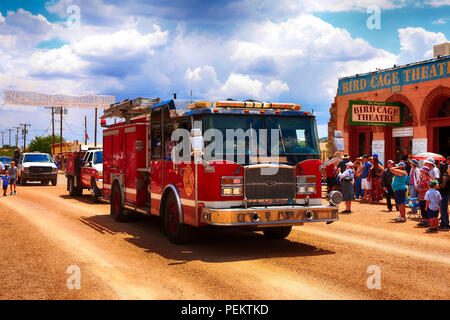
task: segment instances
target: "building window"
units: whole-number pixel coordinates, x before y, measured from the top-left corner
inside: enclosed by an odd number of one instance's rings
[[[447,98],[442,104],[439,110],[438,117],[450,117],[450,98]]]

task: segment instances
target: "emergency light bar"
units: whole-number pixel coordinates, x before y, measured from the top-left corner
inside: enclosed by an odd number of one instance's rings
[[[293,103],[267,103],[248,101],[218,101],[213,104],[213,108],[241,108],[264,109],[284,109],[297,110],[301,110],[301,106]],[[199,101],[194,103],[193,103],[188,106],[190,110],[205,108],[211,108],[211,103],[207,101]]]

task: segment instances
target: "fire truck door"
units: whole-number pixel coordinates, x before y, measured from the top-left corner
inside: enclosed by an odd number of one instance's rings
[[[84,164],[82,168],[81,169],[81,175],[82,185],[86,187],[86,186],[90,186],[90,176],[91,166],[93,159],[93,153],[91,152],[87,152],[84,159]]]
[[[125,133],[124,162],[124,166],[125,170],[123,178],[124,179],[123,183],[125,190],[125,201],[133,203],[137,202],[136,201],[137,189],[136,185],[137,173],[137,161],[136,130],[136,126],[126,128],[124,131]]]

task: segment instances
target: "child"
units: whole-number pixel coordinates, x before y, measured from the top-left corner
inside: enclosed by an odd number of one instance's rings
[[[6,196],[6,192],[10,181],[9,174],[8,170],[5,171],[5,176],[2,177],[3,183],[3,196]]]
[[[437,232],[439,224],[438,219],[439,209],[442,198],[441,194],[436,190],[439,185],[438,181],[434,180],[429,182],[430,189],[425,193],[426,207],[427,213],[430,225],[430,228],[426,232],[428,233]]]

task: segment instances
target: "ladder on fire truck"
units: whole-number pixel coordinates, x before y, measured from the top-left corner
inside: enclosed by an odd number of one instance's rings
[[[149,114],[149,108],[156,104],[161,102],[160,97],[153,99],[140,97],[132,100],[127,99],[110,105],[109,109],[105,109],[101,119],[112,118],[124,118],[128,124],[131,119],[138,117],[145,114]]]

